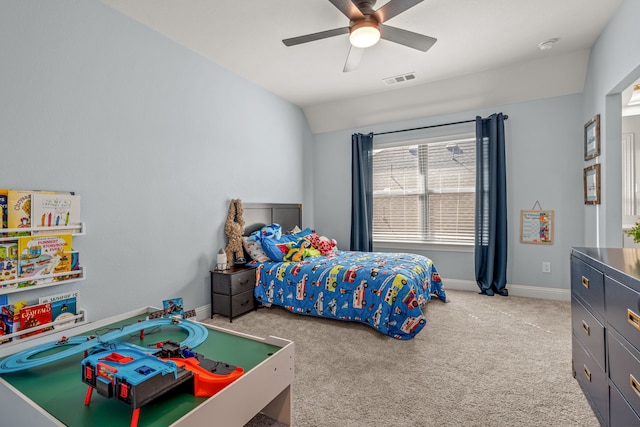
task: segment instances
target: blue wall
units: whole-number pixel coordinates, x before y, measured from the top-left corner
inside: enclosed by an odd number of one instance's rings
[[[495,112],[502,112],[510,117],[505,123],[507,143],[508,219],[509,246],[508,283],[513,284],[567,289],[569,281],[568,256],[570,247],[582,244],[582,153],[581,94],[576,94],[508,105],[504,105],[410,121],[388,123],[366,129],[354,129],[317,135],[314,154],[317,164],[324,164],[337,158],[340,163],[339,172],[324,175],[319,167],[314,178],[316,227],[327,235],[336,236],[340,247],[348,247],[350,231],[350,186],[343,191],[336,191],[340,183],[350,183],[350,136],[352,132],[381,132],[475,119],[476,114],[485,117]],[[373,249],[387,251],[408,251],[423,254],[433,259],[447,286],[452,286],[455,281],[469,282],[461,288],[475,287],[473,247],[429,246],[394,246],[384,245]],[[520,210],[531,210],[537,201],[545,209],[555,210],[554,245],[520,244]],[[409,140],[421,137],[435,136],[444,132],[459,133],[473,131],[473,124],[464,128],[452,127],[398,134],[396,138]],[[552,262],[552,273],[542,273],[542,261]],[[374,144],[379,141],[390,137],[374,137]]]
[[[313,216],[304,175],[312,168],[301,161],[309,151],[312,137],[302,110],[199,56],[95,0],[75,1],[9,0],[0,5],[0,118],[1,169],[0,188],[71,190],[82,196],[82,211],[88,234],[74,239],[74,248],[80,251],[80,259],[87,272],[87,281],[11,294],[10,301],[23,299],[36,303],[38,296],[79,289],[82,306],[93,320],[148,305],[158,306],[169,297],[183,297],[186,309],[209,305],[209,273],[218,250],[225,246],[224,223],[230,198],[239,198],[246,202],[304,203],[306,223]]]

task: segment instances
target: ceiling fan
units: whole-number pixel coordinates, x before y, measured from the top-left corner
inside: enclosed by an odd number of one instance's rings
[[[375,45],[379,40],[383,39],[425,52],[433,46],[437,39],[402,29],[385,25],[385,22],[421,2],[424,0],[391,0],[376,11],[372,10],[377,0],[328,0],[350,20],[349,26],[324,31],[286,39],[282,42],[287,46],[292,46],[348,33],[351,45],[343,70],[347,72],[355,70],[359,64],[365,48]]]

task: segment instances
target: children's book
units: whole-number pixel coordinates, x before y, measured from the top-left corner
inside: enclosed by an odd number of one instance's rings
[[[172,298],[174,299],[163,300],[163,308],[166,316],[176,315],[180,315],[184,313],[183,302],[183,298]]]
[[[18,277],[28,279],[27,283],[32,284],[48,283],[55,279],[49,277],[44,279],[36,280],[40,277],[49,275],[61,272],[70,271],[71,265],[69,253],[72,247],[72,234],[52,234],[45,236],[26,236],[18,238]]]
[[[67,192],[62,192],[58,193],[51,191],[16,190],[9,189],[7,192],[7,228],[32,228],[32,194],[47,194],[52,195],[54,194],[67,195],[71,193]],[[13,236],[30,235],[28,231],[23,232],[16,232],[9,234]]]
[[[11,242],[7,243],[0,243],[0,288],[13,288],[17,286],[15,282],[8,285],[5,282],[16,279],[17,277],[18,260],[17,253],[18,255],[17,243]]]
[[[45,229],[49,227],[80,225],[81,220],[80,211],[80,196],[66,193],[47,194],[45,193],[32,193],[31,210],[32,226],[34,229]],[[41,230],[37,230],[36,233],[41,234]]]
[[[23,307],[20,311],[20,323],[19,330],[24,330],[34,328],[43,325],[48,324],[52,322],[52,307],[51,303],[44,303],[42,304],[32,305]],[[21,335],[22,338],[42,333],[42,332],[50,329],[50,327],[46,327],[26,333]]]
[[[52,321],[54,322],[63,321],[68,319],[70,320],[53,326],[54,329],[63,329],[72,326],[75,321],[73,318],[77,313],[77,300],[79,296],[79,291],[73,291],[71,292],[63,293],[39,298],[39,303],[50,303],[52,308]]]
[[[10,342],[13,338],[3,339],[1,337],[13,333],[14,317],[13,306],[6,304],[0,305],[0,343]]]
[[[32,191],[28,190],[7,190],[7,228],[29,228],[31,225],[31,197]],[[28,235],[28,232],[19,232],[17,233],[11,233],[11,235]]]
[[[7,207],[8,205],[8,189],[0,189],[0,228],[8,228],[8,217],[7,219],[8,211]]]

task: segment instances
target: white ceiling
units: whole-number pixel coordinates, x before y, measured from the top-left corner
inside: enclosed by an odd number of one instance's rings
[[[344,74],[342,70],[349,47],[348,36],[343,35],[286,48],[281,39],[347,26],[349,20],[327,0],[101,0],[106,4],[254,83],[303,108],[313,132],[322,132],[457,111],[504,102],[581,92],[590,49],[623,0],[426,0],[388,21],[390,25],[437,38],[436,44],[425,53],[383,40],[365,51],[361,64],[356,71]],[[382,79],[406,73],[415,73],[416,80],[389,86]],[[537,45],[550,37],[560,39],[551,51],[541,51]],[[389,0],[379,0],[374,8],[382,7]]]

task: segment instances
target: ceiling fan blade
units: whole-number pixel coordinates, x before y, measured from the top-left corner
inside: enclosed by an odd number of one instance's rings
[[[335,36],[349,33],[349,27],[341,27],[343,28],[338,28],[296,37],[285,39],[281,41],[287,46],[292,46],[300,44],[323,39]]]
[[[391,0],[386,4],[376,11],[375,11],[373,15],[377,19],[379,23],[383,23],[392,18],[414,6],[423,1],[424,0]]]
[[[351,20],[361,19],[365,17],[361,12],[355,5],[352,0],[328,0],[347,17]]]
[[[437,39],[410,31],[380,24],[381,38],[387,40],[415,49],[425,52],[430,49],[437,40]]]
[[[342,72],[349,72],[354,70],[358,67],[365,49],[363,48],[359,48],[354,46],[350,46],[350,49]]]

